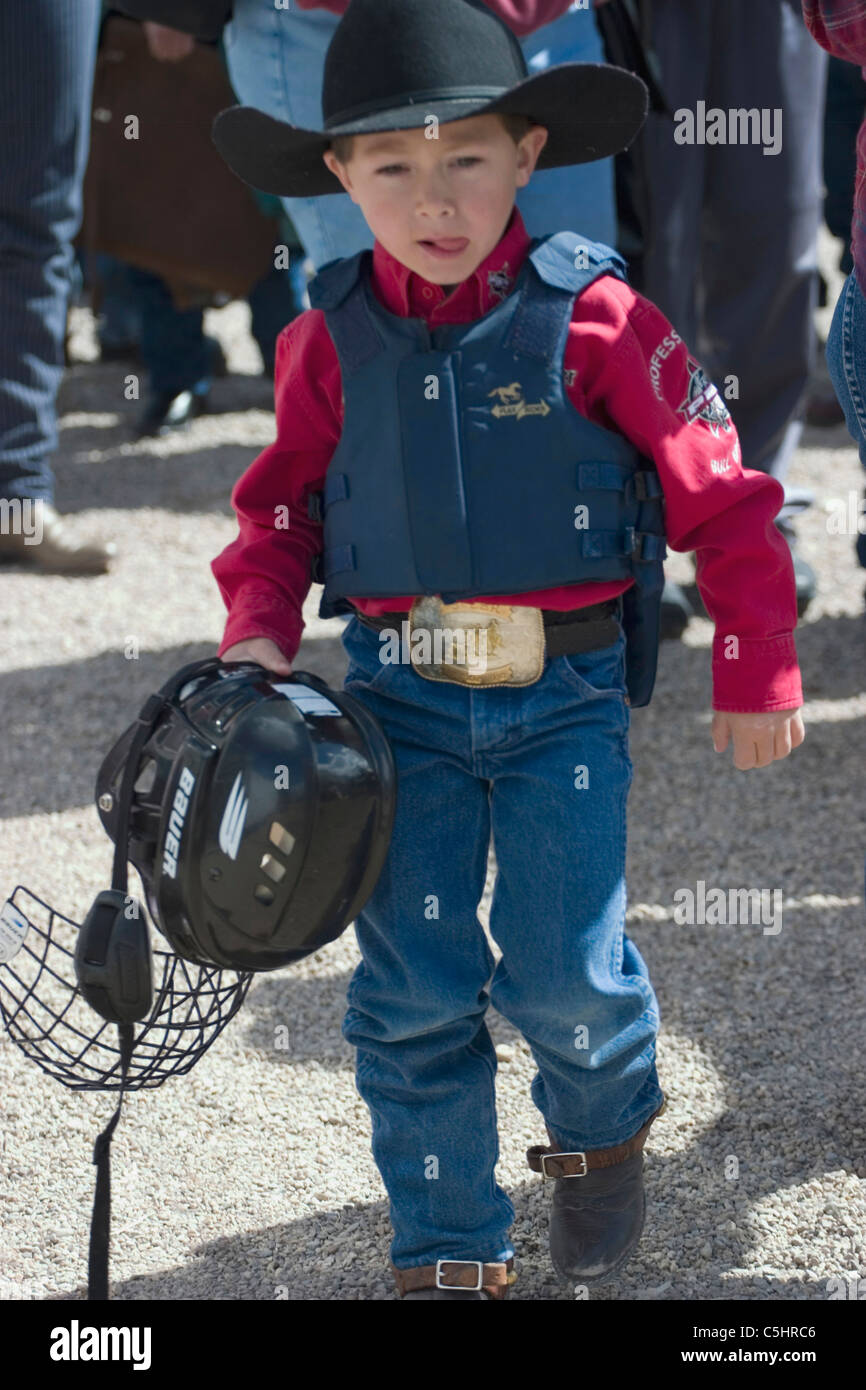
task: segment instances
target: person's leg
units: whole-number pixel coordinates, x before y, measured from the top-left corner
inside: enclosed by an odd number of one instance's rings
[[[531,1094],[550,1131],[564,1148],[579,1151],[613,1147],[631,1138],[663,1102],[654,1063],[659,1011],[643,960],[625,933],[626,808],[633,771],[628,749],[629,710],[625,700],[624,638],[608,649],[551,660],[541,681],[522,690],[522,737],[499,741],[485,755],[492,782],[491,815],[497,870],[489,929],[503,953],[490,986],[491,1002],[528,1040],[538,1067]]]
[[[686,343],[698,347],[699,310],[696,289],[700,276],[702,211],[705,193],[706,147],[695,142],[678,144],[674,134],[683,122],[651,111],[634,149],[635,176],[645,180],[639,199],[647,209],[646,242],[635,287],[660,308]],[[672,113],[695,112],[698,102],[705,97],[710,63],[711,33],[707,4],[694,5],[688,0],[653,0],[651,40],[660,65],[661,85]],[[661,637],[679,638],[694,610],[686,593],[678,584],[666,578],[661,609]]]
[[[274,372],[276,339],[283,328],[301,312],[301,305],[298,300],[296,279],[294,271],[298,258],[303,259],[303,252],[291,252],[292,264],[288,269],[272,269],[257,282],[248,295],[248,301],[251,312],[251,331],[260,349],[266,375],[273,376]]]
[[[317,130],[322,128],[321,91],[325,53],[340,18],[325,10],[301,11],[294,7],[276,9],[271,0],[236,0],[232,20],[225,30],[225,51],[231,82],[240,101],[298,127]],[[359,250],[373,247],[373,237],[358,206],[343,192],[319,198],[286,198],[282,200],[315,271],[334,258],[351,256]]]
[[[174,396],[187,389],[203,395],[208,387],[211,362],[203,331],[203,313],[201,309],[180,310],[175,307],[170,289],[161,277],[133,266],[127,266],[127,276],[141,319],[141,357],[149,373],[151,388],[155,394]]]
[[[535,172],[528,186],[518,191],[516,202],[530,236],[541,236],[564,229],[573,230],[594,240],[616,247],[617,234],[613,158],[580,165]],[[571,10],[553,22],[543,26],[520,42],[531,74],[565,62],[604,63],[604,51],[592,10]]]
[[[730,373],[737,378],[739,395],[727,401],[741,440],[744,467],[766,472],[783,481],[803,430],[798,411],[807,388],[814,352],[813,314],[817,292],[817,237],[822,205],[821,130],[827,55],[815,44],[803,23],[799,0],[776,0],[756,7],[751,0],[716,0],[712,7],[714,23],[713,63],[706,104],[726,110],[756,108],[768,123],[759,143],[729,143],[714,147],[709,154],[701,274],[704,343],[697,344],[709,375],[720,384]]]
[[[828,61],[827,86],[823,133],[823,169],[826,192],[824,203],[824,217],[830,233],[843,241],[844,247],[840,267],[844,274],[849,274],[853,267],[850,242],[851,214],[855,193],[857,135],[866,110],[866,85],[860,67],[830,55]]]
[[[52,501],[54,479],[48,460],[57,445],[55,402],[64,362],[63,348],[74,236],[80,223],[82,182],[88,147],[89,114],[99,15],[99,0],[28,0],[28,4],[0,4],[0,148],[3,152],[0,182],[0,497]]]
[[[866,469],[866,298],[853,271],[845,282],[836,306],[828,337],[826,353],[828,369],[851,436],[857,446],[862,465]],[[866,568],[866,534],[858,529],[856,548],[860,565]],[[861,510],[858,514],[859,526],[866,526],[866,518]]]
[[[87,259],[95,284],[95,299],[98,303],[97,335],[101,352],[101,360],[108,361],[134,357],[138,359],[141,333],[141,317],[130,287],[126,265],[111,255],[96,253]]]
[[[397,811],[388,857],[373,893],[355,923],[362,960],[350,983],[342,1035],[357,1049],[356,1084],[371,1113],[373,1154],[389,1196],[393,1234],[391,1260],[398,1269],[429,1265],[440,1259],[501,1261],[514,1254],[507,1235],[514,1218],[513,1206],[493,1177],[498,1154],[494,1079],[497,1059],[484,1019],[493,958],[476,914],[484,887],[489,841],[488,787],[473,771],[470,709],[479,692],[422,678],[408,665],[381,666],[378,635],[351,619],[341,638],[351,661],[344,687],[380,720],[394,753],[398,772]]]
[[[526,1037],[538,1068],[530,1093],[544,1119],[550,1144],[534,1145],[527,1158],[544,1173],[548,1154],[567,1153],[570,1169],[545,1173],[553,1182],[549,1240],[551,1258],[560,1279],[593,1282],[609,1276],[629,1258],[641,1237],[645,1216],[642,1150],[650,1124],[664,1102],[654,1062],[659,1009],[641,954],[625,933],[626,804],[633,773],[628,750],[629,710],[626,701],[624,634],[609,648],[549,661],[541,681],[524,690],[518,737],[496,740],[485,755],[493,782],[491,813],[497,871],[489,927],[503,953],[490,986],[491,1003]]]
[[[640,137],[642,162],[647,180],[646,196],[650,211],[649,241],[643,261],[643,282],[637,287],[662,310],[685,341],[699,351],[698,330],[699,317],[696,293],[701,263],[701,227],[706,175],[706,145],[676,142],[675,133],[684,123],[650,111]],[[689,0],[654,0],[652,7],[652,45],[659,61],[662,88],[672,112],[695,112],[698,101],[705,99],[711,54],[711,28],[707,4],[695,5]]]

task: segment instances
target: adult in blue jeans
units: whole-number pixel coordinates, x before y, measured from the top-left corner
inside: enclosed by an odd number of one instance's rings
[[[321,91],[325,54],[340,17],[324,9],[277,9],[272,0],[236,0],[232,19],[224,31],[224,45],[231,83],[241,102],[301,128],[318,129],[321,124]],[[612,159],[572,167],[540,171],[529,188],[521,190],[516,201],[530,235],[544,234],[550,225],[568,226],[608,245],[617,242]],[[364,248],[372,249],[373,241],[359,209],[344,192],[324,198],[285,198],[283,202],[315,270],[337,257],[347,257]],[[604,62],[604,54],[592,9],[573,8],[521,41],[530,73],[566,61]]]
[[[63,369],[66,314],[73,260],[72,241],[80,224],[82,183],[87,154],[91,94],[99,15],[99,0],[27,0],[26,5],[8,2],[0,5],[0,147],[4,151],[0,184],[0,559],[23,560],[42,570],[82,575],[106,571],[114,545],[76,544],[54,506],[54,477],[48,460],[57,447],[56,398]]]

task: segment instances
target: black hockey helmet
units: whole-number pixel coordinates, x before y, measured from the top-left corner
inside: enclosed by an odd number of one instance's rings
[[[70,1088],[117,1090],[118,1108],[95,1142],[96,1185],[90,1239],[88,1298],[108,1298],[111,1142],[126,1093],[188,1072],[240,1009],[255,971],[271,971],[308,955],[342,934],[376,886],[389,846],[396,800],[396,775],[390,747],[378,721],[357,701],[304,671],[285,681],[253,663],[224,663],[214,658],[183,667],[144,703],[136,720],[108,753],[97,776],[96,800],[104,827],[115,843],[111,888],[99,892],[81,926],[19,885],[0,909],[0,1012],[10,1037],[38,1066]],[[153,920],[170,949],[152,948],[145,916],[127,890],[128,862],[139,870]],[[92,1008],[103,1020],[95,1029],[87,1015]],[[116,1047],[105,1032],[117,1025]]]
[[[396,800],[396,776],[390,746],[377,720],[347,692],[331,690],[318,676],[302,671],[285,680],[252,663],[224,663],[212,658],[178,672],[174,690],[166,699],[151,732],[139,752],[129,816],[128,858],[140,873],[153,921],[176,952],[191,961],[245,971],[273,970],[302,958],[340,936],[373,891],[388,850]],[[105,829],[116,843],[121,817],[121,782],[145,711],[108,753],[97,776],[96,803]]]

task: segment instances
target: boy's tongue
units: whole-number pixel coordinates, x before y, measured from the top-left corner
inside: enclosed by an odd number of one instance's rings
[[[442,256],[454,256],[463,252],[468,245],[468,238],[448,237],[448,238],[424,239],[420,243],[430,254]]]

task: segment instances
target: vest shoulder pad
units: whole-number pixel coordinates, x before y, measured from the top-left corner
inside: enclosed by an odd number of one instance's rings
[[[373,256],[369,250],[363,250],[348,258],[337,258],[325,264],[309,283],[307,288],[311,307],[326,310],[335,308],[348,296],[360,277],[364,257]]]
[[[603,274],[612,274],[627,282],[626,262],[614,248],[603,243],[593,241],[574,232],[564,231],[539,239],[531,251],[529,257],[537,273],[544,282],[554,287],[579,294]]]

